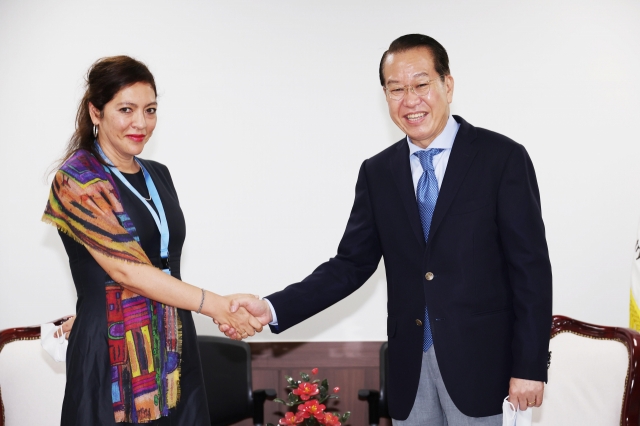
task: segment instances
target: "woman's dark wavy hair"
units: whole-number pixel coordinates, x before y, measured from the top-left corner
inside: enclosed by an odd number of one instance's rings
[[[122,55],[102,58],[98,60],[89,68],[86,78],[86,91],[78,107],[76,118],[76,129],[67,146],[60,165],[78,151],[83,149],[89,151],[101,162],[103,161],[94,146],[93,125],[89,112],[89,102],[102,113],[105,105],[114,98],[119,91],[138,82],[150,84],[157,97],[157,92],[154,78],[145,64],[128,56]]]

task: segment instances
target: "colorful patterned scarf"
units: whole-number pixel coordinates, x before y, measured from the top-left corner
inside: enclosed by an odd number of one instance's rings
[[[145,423],[168,415],[170,409],[176,406],[180,396],[180,362],[182,350],[181,322],[174,307],[167,306],[131,292],[106,276],[105,285],[109,351],[111,370],[113,408],[116,422]],[[42,220],[55,226],[83,245],[110,257],[133,263],[152,265],[140,244],[135,227],[121,204],[119,193],[109,168],[103,165],[89,152],[80,150],[67,160],[55,175],[48,201]]]

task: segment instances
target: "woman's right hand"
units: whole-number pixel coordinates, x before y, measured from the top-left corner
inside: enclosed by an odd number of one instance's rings
[[[250,295],[236,294],[227,296],[227,297],[231,299],[231,312],[235,312],[241,309],[245,309],[259,321],[264,326],[271,323],[273,320],[273,314],[270,305],[266,299],[261,299],[257,296]],[[227,336],[233,339],[242,339],[247,337],[240,334],[236,334],[236,330],[228,324],[220,324],[214,320],[219,327],[219,330]]]
[[[231,304],[234,299],[240,297],[246,297],[259,299],[257,295],[243,294],[236,294],[228,296],[221,296],[209,292],[207,293],[213,295],[213,314],[211,316],[216,324],[225,324],[237,331],[236,335],[232,337],[236,340],[241,340],[255,334],[255,332],[261,332],[264,325],[244,308],[237,309],[235,312],[231,312]]]

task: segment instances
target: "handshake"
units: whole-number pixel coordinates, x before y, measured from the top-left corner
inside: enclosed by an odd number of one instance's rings
[[[221,296],[214,293],[207,292],[208,295],[214,295],[207,297],[207,308],[202,313],[213,318],[214,323],[218,325],[220,331],[230,338],[236,340],[241,340],[253,335],[257,332],[261,332],[264,326],[273,321],[273,316],[269,302],[256,295],[248,294],[234,294],[226,296]],[[58,338],[61,333],[68,339],[75,320],[75,316],[69,316],[62,325],[60,329],[55,332],[54,337]]]
[[[230,338],[236,340],[241,340],[253,335],[257,332],[261,332],[264,326],[273,321],[272,311],[268,302],[256,295],[248,294],[234,294],[221,297],[220,307],[216,310],[212,321],[217,325],[220,331]]]

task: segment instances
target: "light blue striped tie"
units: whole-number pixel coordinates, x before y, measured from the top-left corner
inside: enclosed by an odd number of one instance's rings
[[[433,157],[443,151],[443,149],[433,149],[418,151],[413,154],[419,159],[424,171],[418,182],[416,194],[419,210],[425,241],[428,242],[429,233],[432,219],[439,192],[438,183],[435,174],[433,163]],[[425,305],[423,351],[425,352],[433,345],[433,340],[427,307]]]

